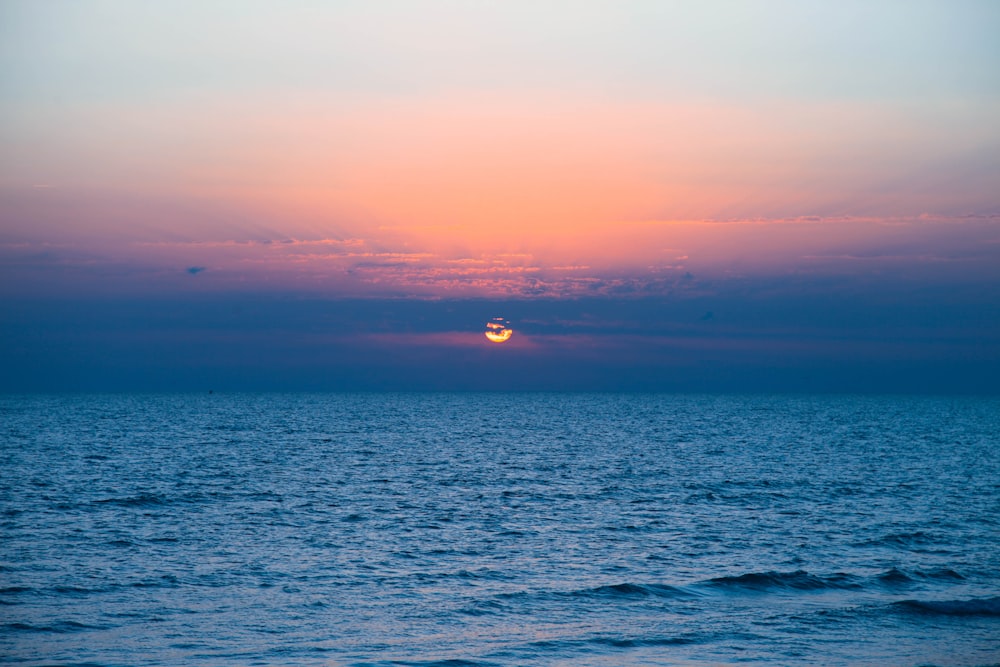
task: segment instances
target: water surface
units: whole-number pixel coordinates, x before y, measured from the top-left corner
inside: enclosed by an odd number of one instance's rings
[[[0,663],[23,665],[775,665],[992,665],[1000,660],[1000,400],[967,398],[699,397],[662,395],[482,394],[206,395],[0,397]]]

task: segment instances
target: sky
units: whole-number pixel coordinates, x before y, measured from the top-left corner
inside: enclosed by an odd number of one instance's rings
[[[871,1],[457,0],[167,2],[6,0],[0,11],[0,391],[506,390],[1000,393],[1000,39],[1000,4],[991,0]],[[508,318],[515,335],[500,345],[482,336],[491,317]]]

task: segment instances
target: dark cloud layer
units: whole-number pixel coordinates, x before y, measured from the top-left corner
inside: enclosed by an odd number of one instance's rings
[[[997,393],[1000,389],[1000,310],[987,304],[1000,303],[1000,288],[978,285],[888,285],[794,284],[775,279],[719,285],[701,295],[628,299],[494,300],[325,299],[288,295],[206,295],[155,299],[123,298],[8,300],[0,313],[2,391],[147,390],[153,391],[262,390],[625,390],[753,392],[758,391]],[[511,342],[495,346],[481,336],[485,321],[499,315],[509,318],[516,333]]]

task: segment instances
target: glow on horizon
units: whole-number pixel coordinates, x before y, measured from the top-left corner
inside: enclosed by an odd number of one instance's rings
[[[862,3],[778,2],[757,6],[720,1],[700,7],[670,2],[480,3],[283,3],[150,6],[96,1],[54,6],[12,1],[1,10],[0,205],[0,256],[28,277],[66,266],[72,276],[100,266],[141,275],[141,283],[167,289],[277,287],[342,295],[565,296],[674,288],[689,275],[856,273],[861,263],[972,264],[972,277],[989,270],[1000,234],[997,175],[1000,171],[1000,47],[988,28],[1000,20],[994,3]]]

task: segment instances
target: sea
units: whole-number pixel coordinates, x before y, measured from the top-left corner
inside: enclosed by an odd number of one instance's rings
[[[297,665],[361,667],[825,665],[967,667],[1000,664],[1000,398],[960,397],[473,393],[415,394],[203,394],[0,396],[0,664],[36,666]]]

